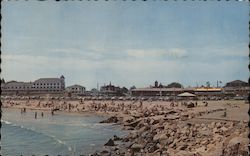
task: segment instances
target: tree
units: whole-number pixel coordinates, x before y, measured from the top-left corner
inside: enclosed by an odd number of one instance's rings
[[[3,77],[1,80],[1,83],[5,83],[5,81]]]
[[[174,82],[169,84],[168,83],[167,88],[182,88],[182,85],[180,83]]]
[[[128,94],[128,89],[125,87],[121,88],[117,91],[116,95],[117,93],[117,96],[122,96],[126,95],[127,92]]]
[[[131,89],[129,90],[136,89],[136,88],[137,87],[133,86],[129,88]]]
[[[124,88],[121,88],[122,93],[128,93],[128,89],[126,87],[122,87]]]
[[[210,86],[210,82],[208,82],[210,81],[206,82],[207,87],[209,88]]]

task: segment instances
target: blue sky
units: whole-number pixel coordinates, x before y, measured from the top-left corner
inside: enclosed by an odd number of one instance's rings
[[[248,6],[248,2],[219,2],[215,1],[203,2],[174,2],[156,1],[149,2],[107,1],[75,1],[71,2],[5,1],[2,6],[2,61],[2,75],[6,80],[33,81],[41,77],[58,77],[63,74],[66,79],[66,85],[79,84],[85,86],[89,89],[95,87],[98,82],[100,86],[111,81],[116,85],[130,87],[134,85],[138,87],[150,86],[156,79],[166,85],[175,81],[179,82],[186,86],[194,86],[204,84],[208,81],[215,86],[218,79],[224,83],[232,80],[239,79],[246,81],[249,76],[248,67]]]

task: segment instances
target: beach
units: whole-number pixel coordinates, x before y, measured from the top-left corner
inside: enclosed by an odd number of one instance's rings
[[[54,115],[65,114],[70,114],[74,116],[79,116],[83,114],[103,116],[102,124],[115,124],[121,126],[123,130],[128,134],[124,136],[113,136],[106,140],[106,144],[94,152],[93,155],[144,155],[153,156],[160,155],[169,156],[197,155],[236,155],[234,154],[248,155],[248,122],[249,118],[248,114],[249,106],[245,101],[237,100],[200,101],[166,101],[158,100],[154,101],[132,100],[75,100],[71,99],[65,100],[15,99],[4,99],[2,102],[2,108],[7,109],[16,109],[20,111],[25,108],[27,112],[32,110],[33,112],[38,111],[43,111],[51,115],[52,111]],[[83,142],[87,140],[79,140]]]

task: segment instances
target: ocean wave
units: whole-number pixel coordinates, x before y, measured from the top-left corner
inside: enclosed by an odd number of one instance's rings
[[[57,136],[47,134],[47,136],[48,136],[52,138],[58,143],[63,145],[67,147],[68,151],[71,151],[73,149],[65,143],[66,142],[59,139],[55,137]]]
[[[11,125],[12,123],[8,121],[4,120],[2,120],[0,121],[6,124]]]
[[[40,132],[33,127],[30,128],[26,127],[22,126],[24,125],[18,125],[11,122],[4,120],[2,120],[0,121],[8,125],[22,129],[28,131],[30,131],[37,134],[42,135],[46,137],[48,137],[55,141],[56,142],[60,144],[65,146],[66,148],[67,146],[68,151],[72,151],[72,148],[69,146],[63,141],[57,138],[56,137],[56,136],[48,134],[47,134]]]

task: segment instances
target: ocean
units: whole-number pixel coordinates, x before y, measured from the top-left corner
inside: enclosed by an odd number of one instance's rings
[[[52,116],[50,112],[43,111],[44,115],[45,116],[41,117],[41,111],[29,110],[25,113],[21,113],[21,111],[17,109],[2,109],[2,116],[1,123],[2,121],[1,136],[1,155],[8,156],[14,156],[21,155],[25,156],[32,155],[38,156],[39,155],[50,155],[48,156],[57,155],[88,155],[96,150],[100,150],[107,141],[115,135],[119,136],[123,136],[127,133],[121,130],[119,126],[112,124],[100,124],[99,122],[105,119],[104,117],[93,115],[84,115],[60,114],[56,114]],[[35,119],[35,112],[37,112],[37,119]]]

